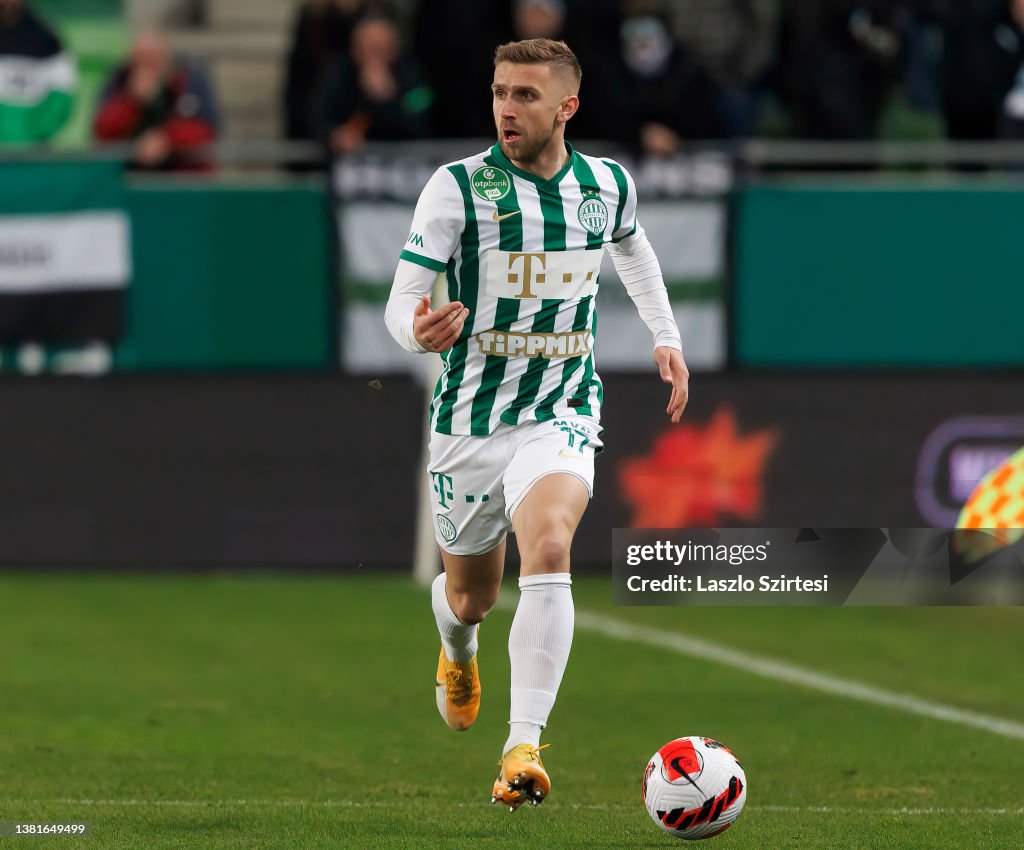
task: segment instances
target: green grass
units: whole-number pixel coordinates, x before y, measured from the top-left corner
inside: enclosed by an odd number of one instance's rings
[[[483,708],[477,726],[463,735],[446,730],[435,712],[432,689],[437,643],[427,593],[399,578],[128,578],[2,577],[0,586],[0,820],[90,821],[94,832],[88,839],[5,839],[16,847],[180,848],[651,848],[679,846],[651,824],[640,802],[639,781],[648,756],[669,738],[695,733],[723,739],[742,759],[750,782],[747,808],[734,828],[713,841],[716,848],[987,848],[1021,848],[1024,742],[774,682],[711,663],[578,630],[570,665],[545,739],[554,792],[544,806],[511,814],[489,804],[489,791],[507,726],[509,611],[495,610],[482,629]],[[1018,721],[1024,720],[1024,609],[691,609],[613,608],[607,580],[579,580],[574,588],[578,608],[693,635],[868,683]]]

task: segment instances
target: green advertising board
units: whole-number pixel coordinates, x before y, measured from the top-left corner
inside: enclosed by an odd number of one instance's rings
[[[111,295],[103,301],[104,322],[80,320],[71,338],[86,346],[96,340],[110,341],[110,322],[123,328],[113,352],[113,367],[120,371],[222,369],[336,369],[336,293],[332,218],[326,190],[320,181],[277,179],[237,184],[211,176],[170,179],[146,177],[124,179],[119,161],[36,161],[11,159],[0,166],[0,370],[30,371],[18,355],[27,342],[46,348],[39,371],[61,371],[62,347],[76,346],[52,328],[43,315],[82,310],[81,294]]]
[[[1024,186],[983,181],[970,184],[909,182],[887,186],[879,181],[836,184],[819,180],[748,187],[739,202],[736,267],[734,341],[737,365],[770,367],[837,366],[862,367],[999,367],[1024,365],[1024,190]]]
[[[153,183],[150,187],[136,185],[128,192],[127,204],[133,227],[134,280],[128,294],[128,333],[117,354],[117,365],[124,369],[274,368],[327,368],[336,365],[333,341],[334,306],[329,209],[324,191],[317,187],[252,188],[199,185],[181,188]]]

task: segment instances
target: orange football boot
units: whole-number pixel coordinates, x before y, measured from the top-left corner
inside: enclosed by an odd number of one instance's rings
[[[452,729],[458,731],[466,731],[475,721],[480,707],[481,689],[476,655],[467,663],[449,661],[442,646],[437,670],[435,691],[438,710],[447,725]]]
[[[525,743],[513,747],[499,762],[501,769],[492,789],[492,803],[500,802],[509,806],[510,813],[527,800],[533,805],[538,805],[549,795],[551,786],[550,778],[540,759],[539,751],[551,745],[536,747]]]

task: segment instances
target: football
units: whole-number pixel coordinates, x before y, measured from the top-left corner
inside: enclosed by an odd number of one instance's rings
[[[742,810],[746,799],[746,777],[740,763],[730,749],[712,738],[692,736],[673,740],[660,748],[649,761],[643,776],[642,791],[644,803],[650,816],[661,829],[671,835],[685,839],[703,839],[717,835],[732,826]]]

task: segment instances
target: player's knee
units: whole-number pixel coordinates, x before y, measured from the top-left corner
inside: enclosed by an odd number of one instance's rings
[[[450,602],[453,612],[460,621],[467,625],[479,624],[484,620],[496,601],[496,595],[486,594],[457,594]]]
[[[525,560],[533,571],[548,572],[560,572],[568,570],[570,558],[571,537],[559,532],[551,532],[540,535],[536,541],[528,547]]]

